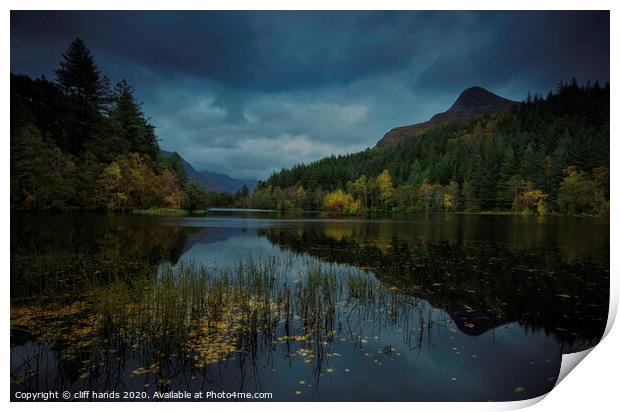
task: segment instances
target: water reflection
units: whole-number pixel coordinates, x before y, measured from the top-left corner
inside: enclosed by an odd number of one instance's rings
[[[12,390],[111,389],[145,390],[149,396],[156,390],[273,390],[275,400],[504,400],[529,398],[550,390],[557,376],[561,353],[595,345],[605,328],[609,285],[609,222],[600,220],[529,219],[488,216],[442,216],[429,219],[335,220],[316,215],[255,215],[229,216],[224,213],[202,218],[13,215],[11,224],[11,336]],[[250,256],[263,265],[243,272],[267,274],[262,283],[224,282]],[[180,282],[182,271],[190,262],[200,262],[219,277]],[[175,323],[161,323],[163,318],[186,313]],[[229,300],[213,301],[216,291]],[[246,318],[236,310],[246,304]],[[232,290],[250,290],[241,296]]]
[[[604,257],[592,255],[593,250],[555,248],[548,244],[532,248],[529,243],[505,243],[490,236],[484,241],[469,240],[463,241],[461,235],[440,241],[428,241],[437,238],[437,230],[431,230],[430,236],[418,236],[400,226],[391,231],[383,226],[335,225],[326,224],[308,229],[301,233],[283,229],[259,229],[258,233],[284,248],[316,256],[323,260],[343,263],[372,270],[384,283],[398,286],[400,290],[423,298],[446,311],[465,334],[478,335],[502,324],[518,321],[526,328],[541,329],[556,336],[566,352],[581,350],[598,341],[605,326],[607,316],[609,272],[602,264]],[[424,226],[425,235],[430,231]]]

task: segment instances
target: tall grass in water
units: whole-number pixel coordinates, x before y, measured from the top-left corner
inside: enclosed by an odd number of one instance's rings
[[[76,312],[78,318],[88,315],[89,323],[78,336],[65,340],[82,348],[69,354],[85,365],[83,375],[94,374],[94,368],[110,353],[131,353],[144,366],[133,371],[133,376],[159,374],[166,383],[175,373],[164,374],[164,370],[189,366],[199,370],[232,358],[256,360],[261,353],[271,353],[278,343],[288,356],[298,356],[314,366],[318,376],[330,345],[337,335],[349,337],[360,346],[365,335],[385,327],[397,328],[407,342],[412,341],[413,326],[424,324],[413,319],[423,315],[421,301],[399,294],[395,288],[384,287],[372,274],[316,262],[271,258],[250,258],[230,269],[211,271],[196,263],[185,263],[175,267],[167,265],[150,275],[131,278],[119,278],[104,286],[95,286]],[[55,329],[62,315],[53,313],[48,322],[34,322],[25,318],[11,326]]]

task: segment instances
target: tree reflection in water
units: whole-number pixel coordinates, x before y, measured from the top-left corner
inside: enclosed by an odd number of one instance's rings
[[[608,235],[588,238],[574,225],[514,222],[501,225],[475,220],[431,222],[290,221],[214,220],[137,218],[132,216],[12,216],[11,271],[11,390],[126,390],[264,390],[273,389],[279,399],[348,400],[411,400],[524,399],[550,390],[559,369],[560,354],[593,345],[599,340],[606,323],[609,284]],[[194,253],[202,247],[211,250],[228,248],[235,260],[215,268],[202,266],[209,258]],[[268,240],[277,256],[266,253],[247,260],[239,241],[254,243]],[[446,390],[446,386],[460,378],[487,389],[470,389],[465,382]],[[516,392],[515,386],[525,384],[530,389]],[[514,344],[523,349],[507,353]]]

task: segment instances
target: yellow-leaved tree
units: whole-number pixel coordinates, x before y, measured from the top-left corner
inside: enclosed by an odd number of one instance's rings
[[[324,197],[323,204],[324,209],[327,211],[338,214],[356,214],[360,212],[361,208],[361,202],[353,199],[352,195],[346,193],[340,189],[329,193]]]
[[[376,179],[376,183],[379,193],[381,205],[385,210],[391,207],[394,195],[394,188],[391,176],[389,171],[386,168],[382,173],[378,175]]]

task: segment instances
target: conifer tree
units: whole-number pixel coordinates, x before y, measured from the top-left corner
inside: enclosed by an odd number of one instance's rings
[[[81,153],[86,142],[91,138],[101,116],[109,101],[109,81],[101,74],[94,61],[92,54],[81,39],[76,38],[68,47],[64,54],[60,66],[56,71],[57,82],[64,95],[68,97],[65,123],[68,127],[68,151],[75,155]]]
[[[500,166],[497,186],[496,203],[497,206],[502,209],[510,209],[513,199],[510,186],[510,181],[511,177],[517,174],[517,164],[514,152],[511,146],[508,146],[504,153],[504,157]]]
[[[542,187],[544,183],[544,158],[539,150],[537,150],[533,143],[530,142],[526,147],[521,164],[521,175],[527,180],[533,182],[536,187]]]
[[[125,79],[115,86],[115,94],[114,105],[110,114],[110,118],[116,131],[119,146],[123,153],[130,152],[134,152],[149,155],[151,159],[156,160],[159,154],[159,148],[153,127],[145,118],[141,108],[141,104],[137,103],[134,96],[134,89]]]

